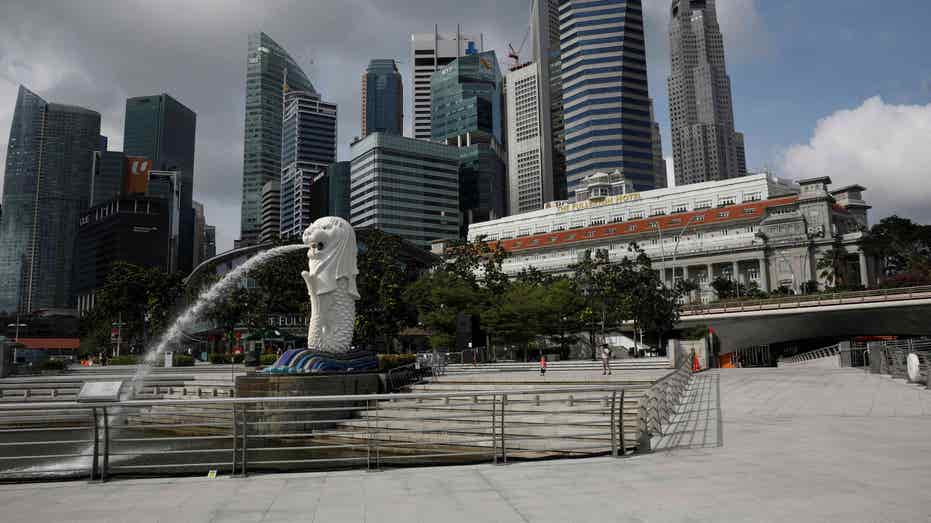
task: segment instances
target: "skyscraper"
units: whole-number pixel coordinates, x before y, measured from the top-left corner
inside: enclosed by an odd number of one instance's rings
[[[585,177],[598,172],[612,172],[617,169],[638,191],[655,188],[653,133],[648,87],[643,16],[640,0],[563,0],[559,8],[561,33],[561,67],[566,140],[567,183],[570,194]]]
[[[193,193],[196,123],[196,114],[169,95],[162,94],[127,99],[124,129],[124,154],[131,156],[145,157],[153,162],[152,170],[180,172],[181,205],[179,246],[177,270],[187,273],[194,267],[194,238],[195,216],[192,197]]]
[[[544,132],[544,120],[550,109],[544,102],[543,93],[547,87],[541,85],[542,75],[536,63],[531,63],[510,71],[506,76],[506,81],[508,148],[508,180],[509,214],[518,214],[540,209],[546,203],[554,200],[554,192],[550,151],[551,135]]]
[[[92,154],[100,145],[100,114],[84,108],[50,103],[20,85],[12,121],[4,179],[3,214],[0,220],[0,311],[31,311],[44,308],[66,308],[75,306],[73,292],[73,270],[76,240],[80,213],[89,206]]]
[[[541,136],[550,138],[541,143],[541,159],[546,178],[545,184],[552,184],[552,199],[561,200],[567,198],[565,144],[565,131],[563,109],[563,92],[561,66],[559,4],[560,0],[533,0],[531,7],[531,29],[532,55],[538,78]]]
[[[320,100],[321,96],[314,92],[292,90],[285,85],[281,146],[281,171],[280,175],[281,209],[280,234],[282,238],[301,235],[312,222],[314,215],[310,190],[314,179],[322,173],[336,160],[337,105]]]
[[[671,57],[671,73],[668,84],[674,167],[677,185],[727,179],[747,174],[743,135],[735,132],[730,80],[726,71],[723,39],[716,16],[715,0],[673,0],[669,30]]]
[[[388,59],[373,59],[362,76],[362,117],[361,136],[363,137],[373,132],[382,132],[399,135],[403,135],[403,83],[395,61]]]
[[[495,52],[489,51],[460,57],[433,75],[431,83],[432,111],[432,140],[459,147],[460,161],[460,191],[461,237],[465,237],[470,224],[507,216],[507,153],[504,148],[504,107],[503,82]]]
[[[430,141],[432,134],[431,80],[433,73],[447,65],[458,57],[483,51],[483,34],[477,36],[463,34],[457,29],[457,33],[440,33],[436,25],[433,33],[420,33],[411,35],[411,76],[414,88],[413,95],[413,107],[411,113],[413,117],[413,138]]]
[[[388,233],[397,235],[426,249],[437,239],[456,239],[459,235],[459,152],[454,146],[381,133],[373,133],[351,145],[351,224],[357,228],[376,228]]]
[[[667,169],[665,159],[663,155],[662,138],[660,127],[656,121],[654,116],[652,99],[650,105],[650,112],[652,123],[653,168],[654,174],[654,189],[666,188],[668,186],[667,173]]]
[[[242,201],[240,245],[248,245],[257,242],[261,226],[261,192],[265,182],[281,179],[282,86],[287,72],[287,82],[291,89],[297,91],[316,92],[311,82],[287,51],[264,33],[254,33],[249,36],[248,61],[246,71],[246,94]]]

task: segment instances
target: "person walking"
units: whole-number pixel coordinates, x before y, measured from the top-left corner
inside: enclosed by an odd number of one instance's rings
[[[545,375],[547,364],[546,356],[542,355],[539,362],[540,370],[540,375],[543,376]]]
[[[608,375],[612,374],[610,364],[611,354],[611,350],[607,344],[602,344],[601,351],[601,357],[603,365],[603,375]]]

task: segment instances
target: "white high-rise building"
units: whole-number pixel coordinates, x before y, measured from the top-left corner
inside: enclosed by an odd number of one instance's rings
[[[412,121],[413,137],[417,139],[430,140],[432,131],[431,78],[434,72],[442,68],[461,56],[483,52],[483,34],[476,35],[462,34],[459,29],[454,33],[440,33],[436,25],[433,33],[416,33],[411,35],[411,69],[414,88],[413,93]]]
[[[563,118],[560,37],[559,0],[533,0],[531,7],[531,38],[532,60],[539,76],[541,119],[541,134],[547,138],[543,144],[544,167],[549,170],[547,183],[553,185],[553,199],[567,199],[565,148],[565,128]]]
[[[544,118],[548,115],[549,107],[544,104],[546,86],[542,84],[544,77],[536,63],[530,63],[508,73],[506,77],[507,117],[509,167],[508,174],[509,214],[519,214],[540,209],[554,198],[553,171],[549,149],[551,144],[550,135],[545,132]]]

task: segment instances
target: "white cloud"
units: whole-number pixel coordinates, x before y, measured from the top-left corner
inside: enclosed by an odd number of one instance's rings
[[[872,213],[874,221],[894,213],[921,221],[931,221],[931,185],[927,184],[931,171],[931,105],[893,105],[885,103],[880,97],[872,97],[857,108],[839,111],[819,121],[809,144],[792,146],[785,151],[781,160],[781,172],[786,176],[797,179],[820,176],[830,176],[836,186],[858,183],[867,187],[866,199],[875,207]]]

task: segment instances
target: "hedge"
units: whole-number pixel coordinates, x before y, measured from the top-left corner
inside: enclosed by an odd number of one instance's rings
[[[137,356],[133,355],[122,355],[112,357],[107,360],[107,365],[135,365],[138,360]]]

